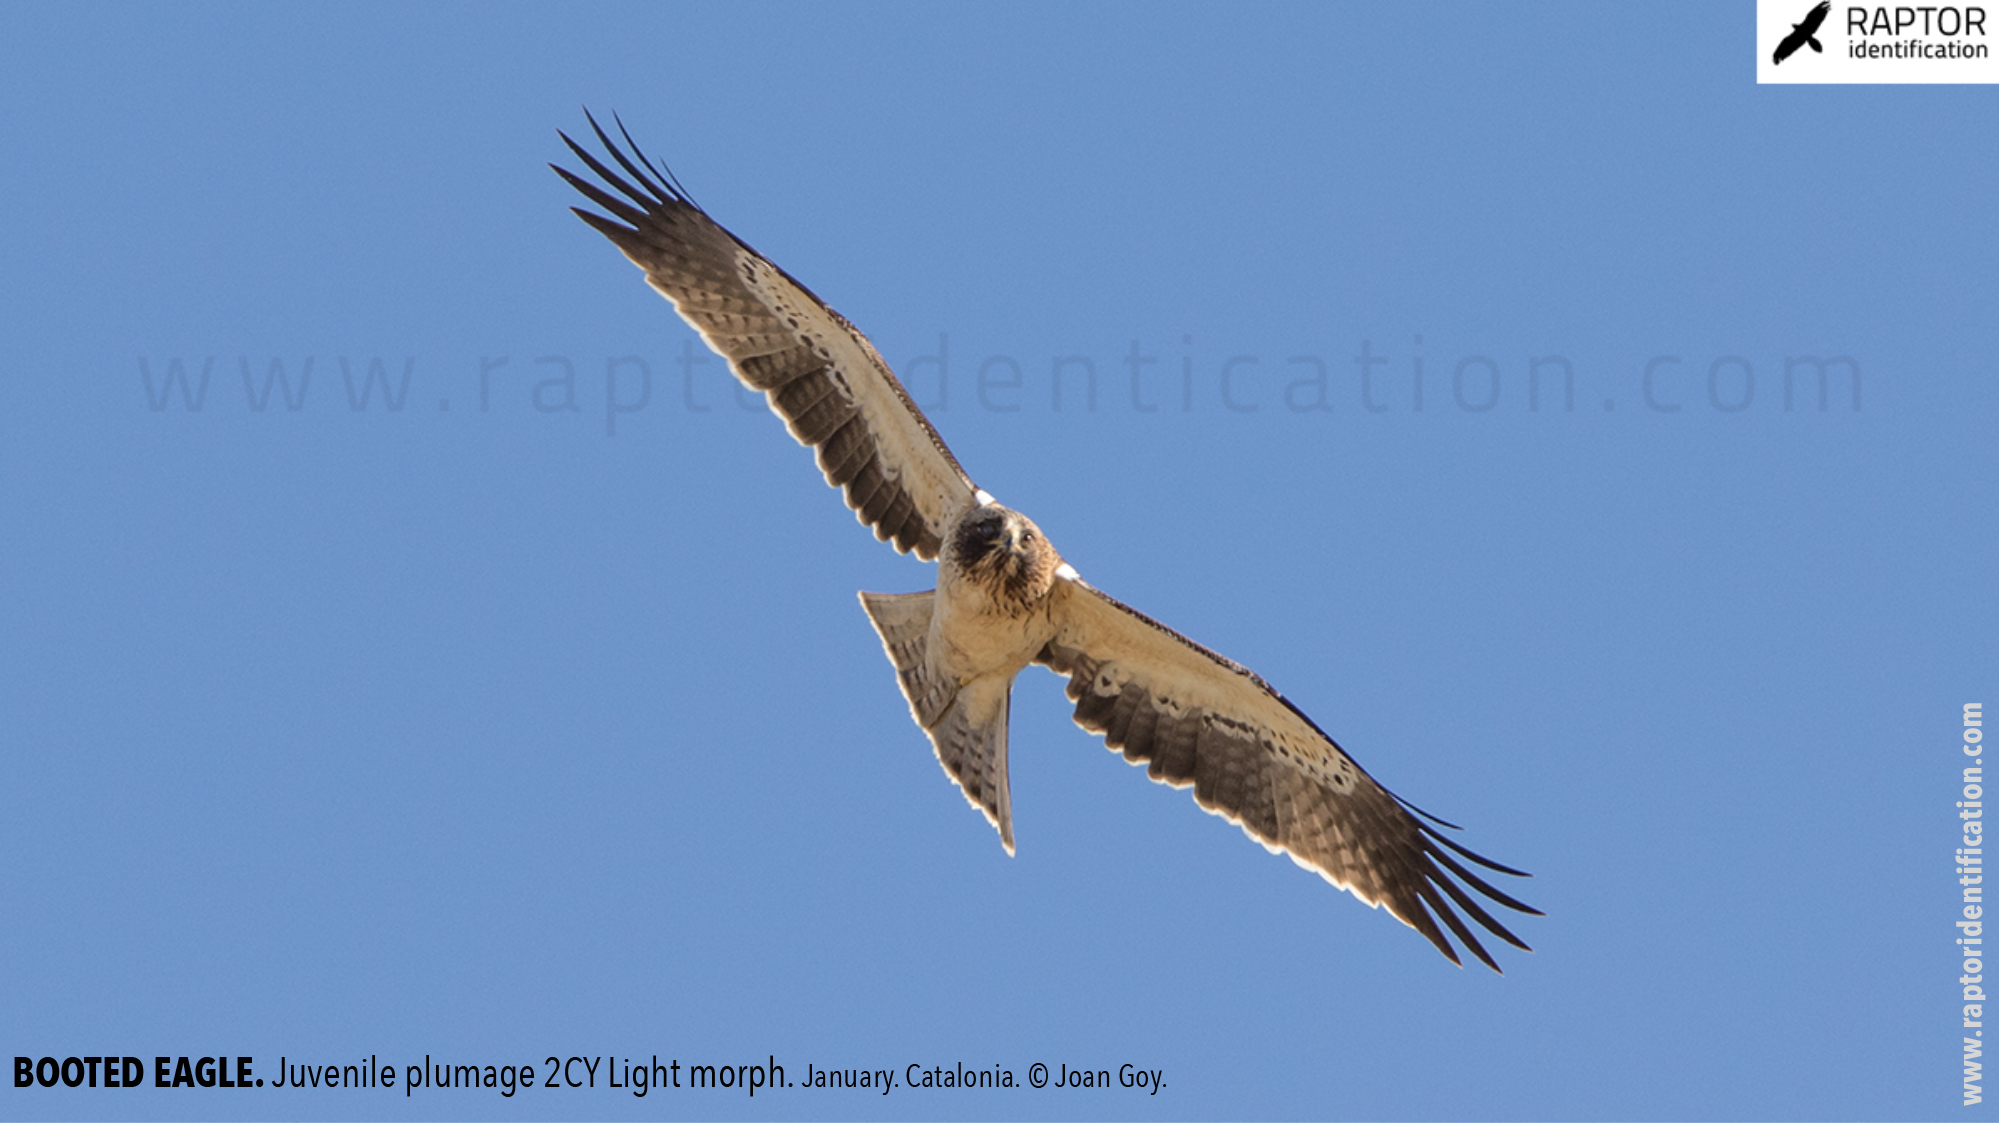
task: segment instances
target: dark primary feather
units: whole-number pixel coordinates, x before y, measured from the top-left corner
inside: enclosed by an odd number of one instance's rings
[[[805,288],[710,219],[677,184],[625,138],[637,163],[591,118],[593,132],[623,175],[566,135],[561,138],[596,178],[595,182],[556,165],[551,168],[606,214],[573,207],[574,212],[623,251],[748,386],[762,392],[799,441],[813,448],[828,483],[844,490],[846,502],[883,539],[926,560],[935,558],[949,519],[973,492],[970,481],[898,381],[862,334]],[[811,307],[806,316],[780,316],[750,282],[757,267],[785,279]],[[843,367],[825,337],[842,333],[849,363]],[[868,401],[881,403],[871,417]]]

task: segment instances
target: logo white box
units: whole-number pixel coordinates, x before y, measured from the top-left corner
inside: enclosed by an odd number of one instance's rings
[[[1757,0],[1757,82],[1761,84],[1999,84],[1999,0],[1963,2],[1915,4],[1846,3],[1839,0]]]

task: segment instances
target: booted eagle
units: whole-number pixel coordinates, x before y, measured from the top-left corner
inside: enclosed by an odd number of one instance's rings
[[[1239,824],[1251,837],[1418,930],[1455,964],[1462,962],[1439,922],[1487,966],[1500,970],[1458,911],[1510,944],[1527,949],[1470,891],[1519,912],[1539,914],[1470,871],[1460,859],[1508,875],[1524,874],[1462,848],[1427,821],[1451,828],[1384,789],[1308,717],[1254,673],[1104,594],[1081,579],[1030,519],[977,488],[867,338],[797,281],[717,224],[624,135],[629,156],[591,118],[590,125],[622,175],[565,135],[561,138],[598,180],[553,169],[607,214],[574,207],[576,215],[614,242],[746,385],[760,392],[875,536],[938,566],[935,590],[904,594],[860,593],[910,706],[948,775],[1014,851],[1006,752],[1010,691],[1017,672],[1037,663],[1067,678],[1076,721],[1157,781],[1192,790],[1199,807]]]

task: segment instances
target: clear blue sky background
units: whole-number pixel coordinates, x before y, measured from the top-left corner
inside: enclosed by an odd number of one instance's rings
[[[1162,1068],[1164,1091],[806,1093],[539,1091],[0,1091],[0,1117],[1938,1117],[1959,1114],[1953,853],[1960,705],[1992,698],[1999,118],[1991,88],[1756,88],[1750,4],[1164,9],[632,5],[559,15],[505,9],[19,8],[0,17],[0,829],[0,1056],[247,1054],[271,1077],[279,1060],[519,1063],[576,1055],[821,1067]],[[853,594],[929,588],[932,570],[869,540],[769,414],[742,408],[716,362],[682,367],[690,334],[608,243],[566,213],[574,194],[545,168],[586,105],[615,111],[716,216],[870,332],[980,484],[1035,517],[1086,578],[1269,677],[1395,791],[1466,827],[1465,843],[1535,873],[1505,976],[1452,968],[1412,931],[1260,848],[1074,729],[1056,678],[1030,669],[1013,703],[1014,859],[945,781]],[[651,374],[645,406],[607,418],[606,361],[634,355]],[[1848,356],[1823,412],[1806,373],[1785,405],[1785,360]],[[300,408],[246,398],[280,360],[293,388],[312,362]],[[349,399],[376,361],[403,396]],[[536,408],[566,361],[577,409]],[[1354,358],[1382,355],[1368,410]],[[640,401],[640,366],[622,365],[617,400]],[[205,399],[163,394],[175,362]]]

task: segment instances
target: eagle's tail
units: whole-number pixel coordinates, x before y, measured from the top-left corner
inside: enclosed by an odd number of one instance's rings
[[[901,595],[861,592],[860,600],[880,636],[887,655],[897,671],[900,684],[917,724],[927,730],[936,725],[957,694],[957,684],[933,673],[927,658],[927,643],[935,595],[935,590]]]
[[[1011,678],[979,680],[961,686],[935,671],[928,658],[927,643],[935,596],[934,590],[898,595],[861,592],[860,598],[894,667],[915,721],[929,734],[941,764],[969,801],[994,824],[1009,855],[1014,852],[1007,761],[1007,733]]]

